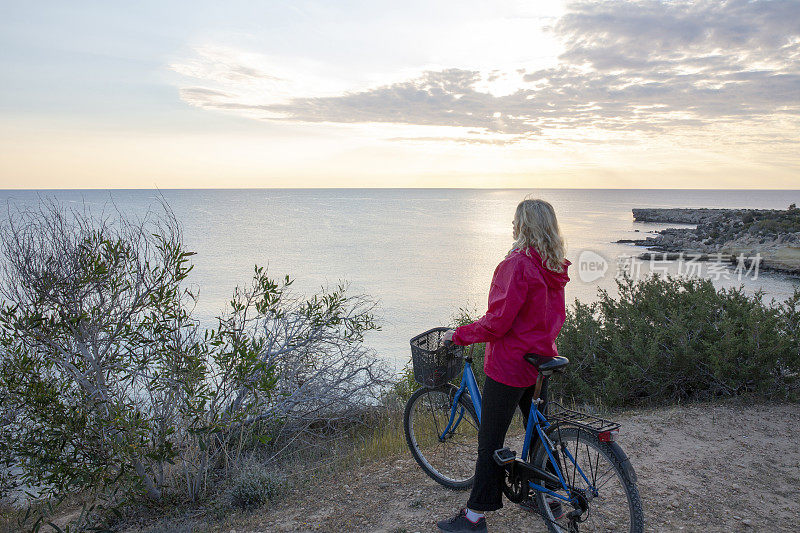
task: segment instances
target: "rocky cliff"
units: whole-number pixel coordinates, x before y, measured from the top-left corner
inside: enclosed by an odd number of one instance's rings
[[[634,221],[646,222],[696,224],[696,228],[669,228],[659,231],[656,236],[643,239],[618,241],[644,246],[655,252],[704,254],[709,255],[722,254],[730,259],[741,254],[748,256],[761,255],[763,268],[800,274],[800,210],[792,206],[786,210],[724,209],[633,209]]]

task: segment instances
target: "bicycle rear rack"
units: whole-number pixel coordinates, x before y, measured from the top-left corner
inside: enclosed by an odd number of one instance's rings
[[[600,417],[567,408],[556,402],[548,402],[546,417],[551,424],[561,423],[575,426],[602,436],[607,436],[609,440],[613,440],[613,435],[618,431],[621,426],[619,423]]]

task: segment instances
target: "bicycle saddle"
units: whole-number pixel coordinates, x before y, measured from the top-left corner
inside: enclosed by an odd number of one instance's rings
[[[524,356],[525,360],[534,365],[543,375],[548,376],[555,372],[561,373],[569,363],[568,358],[562,356],[550,357],[541,356],[533,353],[529,353]]]

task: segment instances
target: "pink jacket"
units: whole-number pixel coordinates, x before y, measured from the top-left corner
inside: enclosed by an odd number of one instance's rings
[[[554,357],[558,355],[555,340],[565,320],[565,302],[564,287],[569,280],[566,269],[571,263],[566,259],[563,273],[549,271],[542,263],[541,256],[531,247],[529,257],[523,251],[515,250],[497,266],[494,273],[488,300],[488,312],[478,321],[457,328],[453,337],[453,342],[460,345],[487,342],[484,368],[486,375],[499,382],[513,387],[527,387],[536,383],[537,369],[523,358],[526,353],[535,353],[542,356]]]

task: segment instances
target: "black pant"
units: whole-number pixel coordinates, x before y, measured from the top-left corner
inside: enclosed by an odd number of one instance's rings
[[[513,387],[498,382],[486,376],[482,397],[482,406],[481,421],[478,434],[478,455],[475,472],[475,481],[467,505],[469,509],[476,511],[493,511],[502,508],[502,489],[504,469],[493,460],[495,450],[503,448],[504,440],[517,406],[521,408],[523,415],[523,427],[525,427],[532,402],[535,386],[527,387]],[[538,434],[534,432],[530,448],[531,454],[538,439]],[[547,380],[545,380],[541,395],[542,399],[546,400]],[[544,412],[544,403],[539,408]]]

